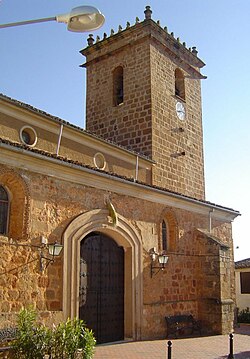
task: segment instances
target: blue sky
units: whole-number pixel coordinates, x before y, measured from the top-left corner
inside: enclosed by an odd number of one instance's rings
[[[98,7],[106,17],[105,25],[93,33],[102,37],[104,32],[109,34],[112,27],[116,32],[120,24],[125,28],[127,20],[134,25],[136,16],[143,20],[145,6],[150,5],[153,12],[152,19],[157,20],[177,37],[186,42],[188,47],[197,46],[199,56],[207,65],[202,71],[208,78],[202,81],[204,140],[206,185],[206,200],[241,211],[242,216],[236,219],[233,226],[234,243],[236,260],[250,257],[250,239],[248,228],[250,221],[250,192],[248,187],[250,179],[250,162],[247,147],[250,141],[250,74],[249,67],[250,43],[249,39],[250,31],[250,1],[246,0],[169,0],[133,1],[95,0],[85,3],[73,0],[0,0],[0,23],[11,22],[52,16],[68,12],[71,8],[81,5],[90,5]],[[1,55],[0,60],[0,92],[41,109],[84,128],[85,108],[85,70],[78,66],[85,61],[78,51],[86,46],[87,33],[81,34],[68,32],[65,25],[53,22],[0,30]]]

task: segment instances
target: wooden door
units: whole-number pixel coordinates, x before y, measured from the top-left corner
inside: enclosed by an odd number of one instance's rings
[[[79,317],[85,321],[88,328],[92,329],[94,333],[98,343],[110,342],[124,339],[124,252],[123,248],[118,246],[114,240],[103,234],[99,233],[92,233],[82,240],[80,254],[80,294]]]

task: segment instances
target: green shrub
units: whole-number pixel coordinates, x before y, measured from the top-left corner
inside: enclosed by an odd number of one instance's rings
[[[94,338],[93,333],[87,329],[83,321],[79,319],[70,320],[68,319],[65,323],[61,323],[54,329],[53,334],[52,354],[52,358],[58,359],[63,358],[75,359],[76,358],[91,359],[93,355],[94,347],[96,342]]]
[[[36,312],[32,309],[24,309],[20,311],[18,317],[17,328],[17,336],[14,342],[14,358],[31,359],[35,358],[38,359],[43,359],[44,355],[48,352],[50,344],[51,338],[51,331],[47,328],[43,326],[36,326]]]
[[[50,329],[42,325],[37,324],[36,317],[37,317],[36,312],[32,309],[22,309],[18,315],[17,332],[17,336],[14,342],[14,357],[20,359],[43,359],[45,355],[49,355],[49,359],[91,359],[93,355],[96,342],[92,332],[87,328],[82,320],[78,319],[71,320],[69,319],[65,322],[61,323],[52,329]]]
[[[94,352],[94,348],[96,344],[96,340],[93,334],[92,330],[90,330],[87,328],[85,328],[84,334],[82,338],[81,349],[82,347],[83,354],[82,358],[87,359],[91,359],[93,356]]]
[[[238,323],[250,323],[250,311],[248,306],[246,309],[241,310],[238,314],[238,319],[237,317]]]

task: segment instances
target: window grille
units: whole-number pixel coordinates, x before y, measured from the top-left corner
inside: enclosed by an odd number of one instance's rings
[[[167,249],[167,226],[165,221],[163,219],[162,224],[162,249],[163,251],[167,251],[168,247]]]

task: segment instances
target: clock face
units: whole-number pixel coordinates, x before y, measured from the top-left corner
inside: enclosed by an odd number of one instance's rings
[[[185,108],[182,102],[177,102],[176,105],[176,111],[177,115],[180,120],[185,120]]]

